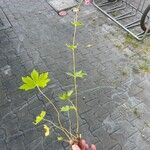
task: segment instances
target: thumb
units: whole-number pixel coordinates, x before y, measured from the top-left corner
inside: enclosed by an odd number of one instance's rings
[[[96,150],[96,146],[92,144],[91,146],[91,150]]]

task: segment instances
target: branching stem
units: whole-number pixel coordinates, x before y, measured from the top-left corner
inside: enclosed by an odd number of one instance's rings
[[[58,121],[60,125],[60,127],[56,125],[55,125],[55,128],[56,126],[60,128],[61,130],[63,130],[63,132],[64,132],[72,137],[76,137],[76,136],[74,136],[71,132],[68,131],[67,129],[63,127],[61,121],[60,121],[60,114],[58,110],[54,104],[42,91],[39,87],[37,87],[39,91],[48,101],[52,105],[57,113]],[[51,122],[52,123],[50,120],[49,122]],[[47,120],[48,121],[48,120]],[[53,123],[54,124],[54,123]]]
[[[66,132],[62,127],[58,126],[54,123],[51,121],[47,119],[43,119],[43,120],[48,122],[58,129],[62,131],[68,138],[70,141],[71,137],[67,134],[69,133],[66,133]]]
[[[62,127],[62,124],[60,120],[60,114],[57,108],[52,101],[53,100],[51,100],[43,93],[41,89],[37,86],[37,87],[39,91],[48,101],[53,107],[57,113],[58,121],[61,127]]]

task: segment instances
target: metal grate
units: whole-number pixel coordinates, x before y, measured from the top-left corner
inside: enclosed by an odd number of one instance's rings
[[[120,26],[126,31],[138,40],[143,40],[146,36],[150,34],[149,32],[150,30],[150,22],[149,20],[150,16],[148,13],[146,17],[147,19],[148,17],[148,23],[147,27],[145,31],[142,30],[140,25],[141,19],[143,15],[144,11],[150,3],[149,0],[94,0],[93,3],[98,9],[99,10],[108,17]]]

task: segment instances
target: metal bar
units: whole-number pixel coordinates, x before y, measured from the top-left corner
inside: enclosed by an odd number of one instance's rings
[[[143,38],[147,35],[148,31],[145,32],[144,35],[139,37],[128,29],[122,24],[114,18],[101,8],[98,6],[97,5],[95,2],[96,1],[93,1],[93,5],[98,9],[104,14],[116,23],[126,31],[138,40],[143,40]],[[136,14],[135,12],[134,16]],[[131,22],[130,24],[132,24]]]
[[[127,29],[135,27],[140,25],[140,23],[136,23],[136,24],[131,25],[125,28],[127,28]]]
[[[117,3],[118,0],[117,0],[113,2],[105,2],[100,5],[100,7],[106,6],[110,4],[113,4]]]
[[[120,18],[128,15],[132,13],[132,11],[128,12],[127,12],[121,15],[119,15],[113,18],[117,19],[116,20]]]
[[[116,9],[122,8],[122,6],[124,6],[123,2],[121,5],[116,6],[108,10],[106,10],[109,13],[110,11],[115,11]],[[126,6],[126,4],[125,5]],[[124,8],[124,7],[123,8]]]
[[[126,8],[126,6],[122,7],[120,5],[120,7],[112,9],[111,11],[111,9],[106,11],[108,13],[110,13],[116,11],[122,10]]]
[[[117,18],[116,20],[118,21],[124,19],[131,17],[136,16],[136,13],[129,15]]]
[[[148,33],[150,29],[150,20],[147,28],[143,36],[143,37],[140,35],[137,37],[142,38],[140,37],[144,38],[145,38],[145,37],[147,34],[150,35],[150,33]]]
[[[141,0],[140,2],[140,3],[139,3],[137,8],[133,5],[129,3],[128,2],[123,0],[126,4],[127,2],[127,6],[128,4],[129,6],[137,11],[142,13],[143,12],[139,9],[140,7],[140,6]]]
[[[127,27],[140,21],[140,19],[139,19],[135,21],[124,26]]]

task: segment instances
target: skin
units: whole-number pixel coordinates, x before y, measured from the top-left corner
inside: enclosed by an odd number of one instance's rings
[[[72,145],[72,150],[96,150],[96,146],[92,144],[90,149],[89,146],[86,142],[85,140],[81,140],[81,141],[78,145],[74,144],[76,145]]]

